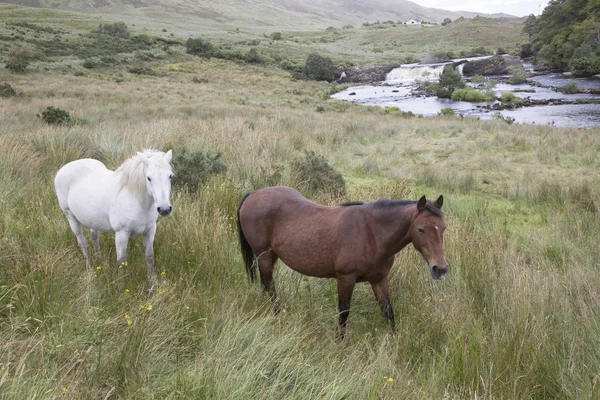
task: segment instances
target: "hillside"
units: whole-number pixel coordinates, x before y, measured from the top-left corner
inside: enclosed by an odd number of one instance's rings
[[[387,21],[404,22],[412,18],[439,23],[446,18],[475,17],[478,13],[466,12],[456,12],[422,7],[412,2],[404,0],[338,0],[327,2],[312,0],[301,2],[286,0],[228,0],[220,1],[166,0],[4,0],[1,2],[36,7],[70,10],[101,15],[108,19],[124,18],[150,24],[158,28],[168,28],[182,33],[196,30],[200,27],[205,30],[242,29],[254,31],[275,30],[306,30],[323,29],[330,26],[359,25],[366,22]]]

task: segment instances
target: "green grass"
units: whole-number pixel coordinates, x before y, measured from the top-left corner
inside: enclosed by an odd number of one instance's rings
[[[0,82],[8,82],[21,95],[0,100],[0,299],[0,398],[121,398],[336,399],[593,398],[598,397],[600,281],[598,274],[600,137],[598,129],[572,129],[445,117],[424,119],[326,99],[332,85],[294,80],[281,68],[191,57],[175,46],[167,58],[149,62],[157,76],[132,75],[122,66],[88,70],[85,76],[75,76],[68,60],[35,63],[21,76],[0,68]],[[284,312],[273,316],[268,298],[246,278],[235,231],[235,211],[242,195],[279,177],[281,184],[293,184],[292,161],[308,150],[322,155],[343,175],[348,185],[345,198],[315,197],[317,201],[332,205],[344,200],[372,200],[383,197],[416,199],[444,194],[446,218],[445,250],[451,269],[445,281],[432,281],[421,257],[411,246],[399,253],[391,273],[390,291],[399,329],[391,334],[367,284],[355,287],[346,341],[336,342],[336,281],[304,277],[279,264],[275,279]],[[159,288],[149,294],[141,239],[131,240],[123,285],[116,285],[118,271],[112,234],[101,236],[102,253],[91,255],[93,270],[86,273],[83,258],[53,193],[52,177],[64,162],[94,156],[113,168],[142,147],[190,149],[221,153],[228,170],[194,191],[175,188],[172,194],[173,215],[159,220],[155,248]],[[36,116],[50,105],[67,111],[77,122],[70,126],[50,126]]]

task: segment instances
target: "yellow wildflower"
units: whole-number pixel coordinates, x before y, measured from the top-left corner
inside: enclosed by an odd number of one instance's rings
[[[148,305],[146,308],[146,310],[150,311],[154,308],[153,307],[152,305]]]

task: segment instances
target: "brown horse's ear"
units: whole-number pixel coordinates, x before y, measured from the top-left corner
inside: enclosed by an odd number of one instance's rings
[[[434,201],[434,206],[440,209],[442,209],[441,208],[443,204],[443,197],[441,194],[435,202]]]
[[[417,203],[417,207],[418,211],[421,211],[425,209],[426,207],[427,202],[426,197],[424,194],[418,201]]]

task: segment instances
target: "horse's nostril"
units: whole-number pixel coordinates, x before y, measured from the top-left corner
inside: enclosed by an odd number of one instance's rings
[[[159,207],[157,207],[157,212],[161,213],[161,208]]]
[[[171,212],[173,208],[172,206],[169,206],[169,210],[167,211]]]

